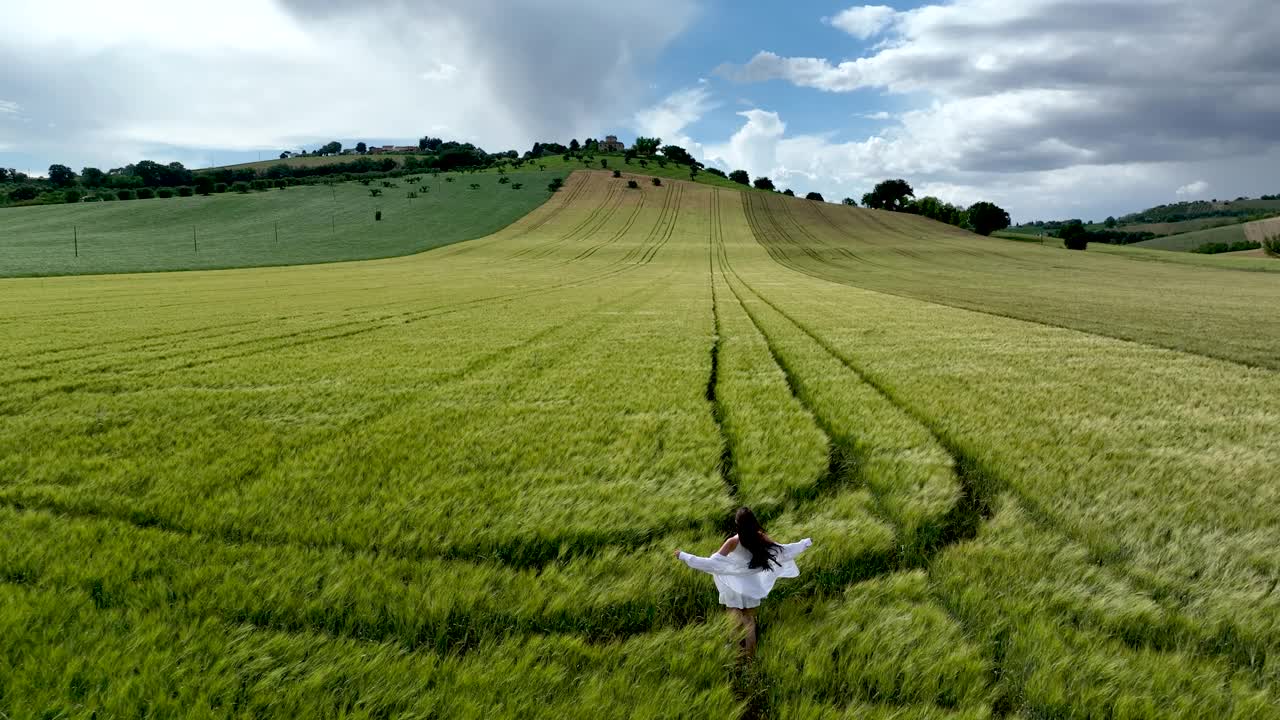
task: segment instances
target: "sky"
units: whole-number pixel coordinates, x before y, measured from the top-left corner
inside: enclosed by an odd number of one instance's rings
[[[986,199],[1008,209],[1016,221],[1076,217],[1092,220],[1174,201],[1280,193],[1280,15],[1273,0],[960,0],[869,5],[814,1],[780,3],[763,0],[648,0],[642,3],[603,3],[592,0],[223,0],[217,3],[130,2],[123,5],[66,0],[58,3],[15,3],[4,11],[7,32],[0,33],[0,165],[42,175],[52,163],[108,169],[146,158],[200,167],[268,157],[330,141],[409,144],[424,135],[474,142],[488,150],[527,149],[535,142],[648,134],[684,146],[707,165],[769,176],[782,188],[857,199],[881,179],[905,177],[917,191],[963,205]]]

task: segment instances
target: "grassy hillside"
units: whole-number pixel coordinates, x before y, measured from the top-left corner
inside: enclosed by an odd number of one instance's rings
[[[200,170],[235,169],[252,169],[259,172],[264,171],[273,166],[282,164],[294,167],[313,167],[350,162],[363,157],[379,160],[390,158],[401,164],[410,155],[390,153],[385,154],[324,156],[316,156],[294,157],[282,159],[278,158],[205,168]]]
[[[1280,343],[1265,338],[1280,338],[1280,319],[1262,319],[1256,312],[1277,290],[1277,278],[1270,273],[1246,273],[1171,263],[1139,263],[1124,255],[1094,251],[1074,252],[1053,245],[985,238],[916,216],[791,199],[772,194],[751,194],[747,207],[756,237],[763,237],[776,260],[805,273],[881,292],[1089,332],[1280,369]],[[1269,260],[1244,260],[1251,265]]]
[[[73,716],[595,718],[1276,718],[1280,713],[1280,573],[1277,493],[1280,321],[1257,309],[1280,304],[1279,278],[978,237],[924,219],[674,181],[637,188],[601,173],[573,173],[563,191],[496,234],[421,254],[366,262],[180,273],[0,280],[0,646],[0,714],[7,718]],[[676,562],[674,548],[709,556],[721,544],[726,513],[750,504],[779,541],[814,540],[760,610],[760,650],[752,666],[739,668],[711,579]]]
[[[531,170],[509,172],[511,184],[498,184],[496,174],[424,176],[416,200],[406,197],[412,186],[403,179],[393,181],[398,187],[384,189],[380,180],[367,187],[357,182],[325,186],[300,186],[245,194],[225,193],[202,197],[139,200],[28,207],[0,210],[0,276],[45,275],[203,269],[341,261],[403,255],[489,234],[521,217],[548,198],[547,182],[564,172]],[[370,188],[381,189],[381,197],[371,197]],[[382,221],[374,221],[377,210],[382,210]]]
[[[1189,252],[1207,243],[1231,243],[1247,240],[1243,224],[1235,224],[1226,226],[1156,238],[1135,244],[1136,247],[1159,250]]]

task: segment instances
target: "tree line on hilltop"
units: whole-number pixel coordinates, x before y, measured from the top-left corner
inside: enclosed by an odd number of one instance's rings
[[[259,190],[335,180],[369,179],[416,172],[475,171],[494,167],[518,169],[546,157],[559,155],[566,161],[577,159],[590,164],[598,156],[621,156],[624,164],[636,163],[646,169],[650,161],[665,169],[669,163],[686,168],[692,181],[702,172],[761,190],[777,192],[774,182],[765,175],[752,179],[745,170],[724,171],[700,162],[682,146],[662,143],[661,138],[640,136],[620,153],[606,149],[595,137],[563,144],[556,142],[536,142],[524,153],[513,150],[491,153],[473,144],[425,136],[417,140],[417,152],[392,148],[397,157],[389,157],[382,148],[371,149],[362,141],[346,151],[338,140],[319,145],[315,150],[281,154],[282,161],[290,157],[333,156],[335,160],[322,164],[297,164],[282,162],[265,167],[226,167],[194,171],[177,162],[164,164],[148,160],[105,171],[89,166],[77,173],[64,164],[51,164],[46,178],[32,177],[16,170],[0,168],[0,204],[23,205],[161,198]],[[912,187],[903,179],[884,180],[861,197],[863,207],[915,214],[987,235],[1009,226],[1009,213],[989,202],[977,202],[965,209],[931,196],[916,199]],[[805,199],[825,201],[819,192],[808,192]],[[843,205],[859,205],[853,198],[844,198]],[[606,157],[598,159],[602,170],[609,166]],[[782,194],[795,196],[788,188]]]

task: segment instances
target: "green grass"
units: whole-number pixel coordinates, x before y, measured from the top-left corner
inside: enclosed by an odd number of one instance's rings
[[[512,184],[498,184],[496,174],[425,174],[416,199],[406,198],[413,187],[401,177],[393,188],[382,188],[382,181],[341,183],[333,186],[300,186],[243,194],[231,192],[200,197],[103,202],[14,208],[0,211],[0,276],[62,275],[227,268],[343,261],[405,255],[489,234],[514,221],[549,198],[546,184],[558,173],[526,170],[509,173]],[[371,197],[370,188],[381,189],[381,197]],[[383,211],[382,220],[374,222],[377,209]],[[512,190],[514,183],[524,183],[521,190]]]
[[[385,717],[993,717],[1280,717],[1279,505],[1275,504],[1280,334],[1259,311],[1280,301],[1274,275],[1145,259],[1170,253],[1119,248],[1081,252],[975,236],[922,219],[677,181],[637,188],[599,171],[573,173],[562,192],[495,234],[425,253],[363,262],[199,272],[0,279],[0,387],[0,711],[4,716]],[[674,547],[709,555],[720,544],[725,515],[739,503],[758,507],[778,540],[814,537],[797,579],[782,581],[762,609],[758,661],[739,668],[711,582],[671,559]]]
[[[264,171],[276,165],[283,164],[292,167],[314,167],[352,162],[362,158],[367,158],[377,161],[389,158],[401,164],[411,155],[391,153],[381,154],[322,156],[314,156],[279,158],[204,168],[200,170],[243,169],[250,169],[260,172]]]
[[[1235,224],[1222,227],[1218,227],[1148,240],[1135,244],[1135,247],[1157,250],[1188,252],[1208,243],[1225,243],[1229,244],[1246,240],[1246,233],[1243,224]]]

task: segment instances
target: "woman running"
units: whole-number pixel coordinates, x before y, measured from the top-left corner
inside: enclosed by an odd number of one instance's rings
[[[717,553],[709,557],[699,557],[676,549],[675,556],[691,568],[712,574],[719,593],[719,600],[743,629],[745,636],[739,645],[747,657],[754,655],[756,643],[755,610],[772,589],[777,578],[796,578],[799,572],[794,559],[813,543],[809,537],[791,544],[778,544],[767,535],[750,509],[743,507],[735,512],[737,534],[727,539]]]

